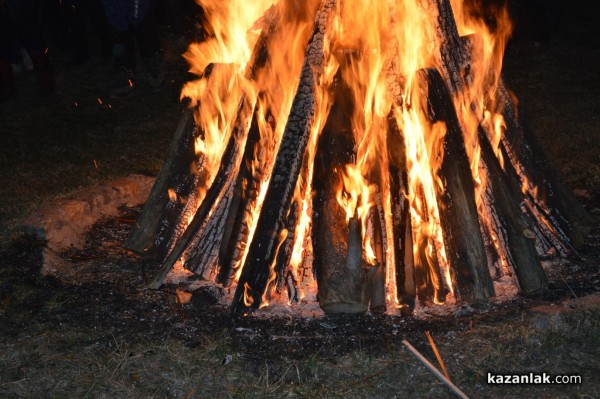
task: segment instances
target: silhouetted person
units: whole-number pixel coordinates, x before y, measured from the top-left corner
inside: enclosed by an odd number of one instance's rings
[[[39,15],[40,0],[0,0],[0,101],[5,101],[15,96],[15,89],[13,72],[11,64],[11,57],[14,52],[14,37],[27,50],[33,63],[38,89],[42,95],[50,95],[55,89],[54,75],[48,60],[44,43]]]

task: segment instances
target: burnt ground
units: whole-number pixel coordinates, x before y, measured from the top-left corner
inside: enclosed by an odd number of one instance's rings
[[[583,260],[569,259],[552,269],[550,291],[535,297],[519,297],[506,303],[465,307],[455,315],[408,318],[371,316],[331,318],[326,317],[256,316],[234,319],[210,292],[195,296],[190,304],[178,305],[172,287],[154,291],[144,289],[154,267],[120,247],[140,208],[124,209],[119,217],[103,220],[86,234],[86,247],[61,254],[70,266],[64,276],[41,276],[43,242],[33,236],[12,233],[21,219],[41,204],[75,189],[134,172],[155,175],[179,116],[178,90],[188,76],[170,37],[165,37],[169,81],[161,94],[141,88],[134,96],[117,101],[105,99],[110,79],[111,61],[99,58],[74,70],[62,66],[60,53],[54,55],[60,92],[49,101],[38,98],[31,75],[18,75],[19,99],[0,106],[2,204],[0,214],[3,226],[0,261],[0,397],[372,397],[449,397],[449,392],[401,345],[405,338],[434,363],[435,359],[423,332],[431,330],[454,383],[472,397],[600,397],[600,349],[600,224],[580,250]],[[600,177],[598,160],[600,140],[600,37],[595,33],[594,9],[563,4],[559,20],[550,32],[535,25],[512,42],[506,57],[506,78],[519,97],[525,118],[539,136],[560,171],[597,222],[600,215]],[[501,386],[487,385],[486,372],[574,374],[582,375],[582,384]]]

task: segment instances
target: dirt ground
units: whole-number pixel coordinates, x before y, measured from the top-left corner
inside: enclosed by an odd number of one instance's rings
[[[327,397],[352,398],[450,397],[450,393],[401,343],[405,338],[437,365],[424,331],[431,331],[453,382],[472,398],[600,398],[600,224],[580,251],[582,259],[568,259],[551,269],[549,293],[534,297],[519,297],[511,302],[465,307],[454,315],[407,318],[385,316],[332,317],[255,316],[233,320],[211,291],[195,296],[191,304],[179,305],[171,288],[146,290],[153,266],[123,250],[121,246],[140,208],[122,208],[120,216],[104,219],[86,234],[86,247],[61,254],[70,267],[62,276],[41,276],[43,243],[34,236],[17,233],[20,221],[38,207],[76,190],[133,173],[156,175],[183,107],[178,101],[181,84],[190,78],[172,37],[164,35],[167,82],[161,93],[152,93],[141,75],[137,94],[115,101],[106,96],[112,81],[112,61],[96,56],[89,63],[73,68],[64,67],[66,55],[50,48],[57,75],[58,93],[50,100],[38,97],[31,73],[17,75],[18,99],[0,106],[0,238],[0,397],[31,398],[97,397],[102,398],[210,398]],[[535,25],[510,43],[505,62],[506,81],[519,97],[523,117],[540,137],[552,159],[596,222],[600,219],[600,37],[594,11],[586,5],[558,2],[562,7],[559,20],[548,33]],[[580,374],[581,384],[559,385],[490,385],[486,373]]]

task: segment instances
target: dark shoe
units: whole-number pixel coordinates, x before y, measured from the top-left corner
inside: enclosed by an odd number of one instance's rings
[[[0,60],[0,102],[6,101],[14,97],[15,93],[14,77],[13,72],[12,66],[10,62],[4,60]]]
[[[46,54],[41,51],[30,51],[29,54],[31,58],[33,64],[37,82],[38,88],[40,92],[43,96],[48,96],[54,92],[55,88],[55,84],[54,75]]]
[[[165,79],[164,74],[162,68],[162,55],[158,52],[151,57],[144,60],[145,65],[148,76],[148,79],[153,91],[157,92],[160,91]]]
[[[134,92],[136,87],[134,73],[132,70],[122,67],[120,67],[117,74],[117,79],[114,86],[111,90],[110,97],[115,98],[120,98],[125,97],[129,95]]]

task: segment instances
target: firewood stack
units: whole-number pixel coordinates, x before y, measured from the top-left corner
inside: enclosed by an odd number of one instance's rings
[[[236,290],[231,305],[233,314],[244,314],[279,298],[291,303],[302,302],[303,292],[317,285],[319,306],[327,313],[381,313],[396,307],[405,315],[412,314],[416,303],[443,303],[447,300],[477,302],[493,297],[495,280],[509,276],[525,295],[547,290],[547,280],[540,261],[551,256],[574,256],[590,230],[591,220],[556,171],[535,136],[519,121],[516,103],[493,66],[486,71],[485,95],[482,107],[470,99],[460,108],[464,93],[475,85],[482,39],[477,33],[461,36],[449,0],[406,0],[385,4],[390,32],[402,25],[402,12],[397,5],[411,2],[419,9],[427,39],[430,63],[408,72],[400,67],[405,59],[402,44],[394,36],[381,47],[387,49],[378,78],[385,82],[385,109],[370,117],[372,109],[357,100],[357,87],[350,78],[378,55],[368,40],[348,41],[345,17],[357,1],[327,0],[300,5],[284,0],[268,9],[251,27],[258,33],[245,66],[216,62],[203,65],[199,82],[203,92],[181,119],[164,165],[138,221],[124,246],[161,264],[150,286],[157,289],[178,262],[199,278]],[[223,148],[213,169],[206,145],[208,141],[207,115],[220,114],[216,103],[228,99],[235,104],[229,123],[221,123]],[[421,122],[426,149],[415,152],[407,118],[414,113]],[[282,66],[281,43],[291,48],[290,35],[294,35],[294,54],[305,54],[298,67]],[[432,184],[415,177],[416,163],[426,152]],[[366,191],[354,193],[348,175],[358,166]],[[366,140],[357,133],[360,126],[380,133]],[[491,117],[501,121],[498,137],[490,134]],[[231,83],[255,88],[232,93]],[[293,72],[287,81],[281,73],[284,68]],[[363,156],[366,144],[377,148]],[[343,205],[354,201],[354,209]],[[360,163],[368,157],[375,162]]]

